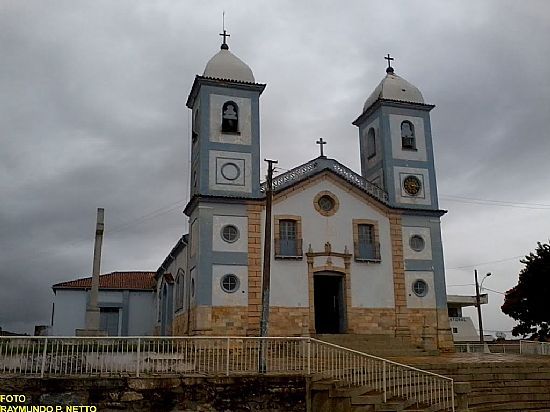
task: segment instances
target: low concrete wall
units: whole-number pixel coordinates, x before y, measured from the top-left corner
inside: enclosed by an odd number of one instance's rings
[[[95,406],[100,412],[116,410],[149,411],[153,410],[172,411],[230,411],[234,412],[245,411],[299,412],[306,411],[306,378],[291,376],[261,376],[256,377],[180,378],[105,378],[95,377],[73,378],[0,378],[0,395],[24,395],[26,405],[50,405],[63,407],[56,410],[67,410],[66,406]]]

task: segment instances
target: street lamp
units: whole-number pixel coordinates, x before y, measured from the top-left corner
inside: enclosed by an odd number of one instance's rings
[[[480,286],[478,282],[477,268],[474,271],[475,278],[476,294],[476,304],[478,315],[479,333],[480,343],[483,344],[484,342],[482,318],[480,299]],[[485,275],[481,282],[481,287],[483,283],[483,282],[487,277],[492,276],[490,272]]]

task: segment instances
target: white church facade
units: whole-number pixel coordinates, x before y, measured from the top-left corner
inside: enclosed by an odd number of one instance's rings
[[[367,100],[359,117],[352,123],[358,127],[361,174],[356,173],[337,161],[323,155],[275,177],[273,181],[272,237],[269,334],[281,336],[327,333],[386,334],[405,338],[432,348],[452,350],[452,336],[448,319],[440,220],[445,211],[439,210],[429,112],[434,106],[426,103],[418,89],[397,75],[389,66],[386,75]],[[191,199],[184,211],[189,220],[189,232],[180,239],[157,271],[155,331],[159,334],[188,335],[258,335],[260,320],[265,193],[260,174],[260,97],[266,85],[255,82],[252,70],[232,53],[224,42],[221,49],[207,64],[203,74],[196,76],[186,104],[192,112]]]

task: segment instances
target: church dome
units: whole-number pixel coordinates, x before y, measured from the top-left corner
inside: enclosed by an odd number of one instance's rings
[[[203,76],[213,78],[253,83],[255,82],[253,73],[249,66],[229,51],[227,45],[224,43],[221,50],[210,59],[204,70]]]
[[[391,67],[387,69],[387,74],[385,77],[375,89],[365,102],[363,109],[363,113],[379,99],[385,99],[424,104],[424,99],[419,89],[404,79],[396,75]]]

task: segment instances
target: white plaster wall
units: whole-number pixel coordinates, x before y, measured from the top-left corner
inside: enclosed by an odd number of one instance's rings
[[[153,314],[150,309],[154,304],[154,300],[155,296],[154,292],[138,291],[130,291],[128,309],[129,313],[128,320],[128,336],[148,336],[153,334],[153,323],[154,321]]]
[[[231,191],[251,193],[251,154],[247,153],[211,150],[209,153],[209,188],[212,190],[218,190]],[[234,180],[227,179],[222,175],[222,170],[227,163],[232,163],[238,168],[239,172],[238,177]]]
[[[422,118],[418,117],[390,114],[389,117],[390,132],[392,145],[392,153],[394,158],[399,159],[410,160],[427,161],[427,156],[424,127],[424,122]],[[415,134],[417,150],[402,150],[401,129],[401,123],[406,120],[410,121],[413,125]]]
[[[402,229],[404,256],[405,259],[432,260],[432,251],[430,229],[425,227],[409,227],[403,226]],[[410,247],[410,238],[415,235],[420,235],[424,240],[425,245],[423,251],[416,251]]]
[[[212,306],[248,306],[248,266],[228,265],[212,265]],[[226,293],[221,287],[221,279],[226,274],[235,274],[239,279],[239,287],[234,293]]]
[[[121,303],[122,305],[123,300],[123,296],[122,291],[118,291],[118,290],[111,291],[99,290],[98,299],[98,304],[101,305],[101,303]]]
[[[223,143],[251,145],[251,100],[247,98],[212,94],[210,96],[210,141]],[[227,101],[233,101],[238,105],[239,113],[239,134],[225,134],[221,132],[222,118],[222,106]]]
[[[407,306],[410,308],[434,308],[436,304],[434,286],[434,276],[432,271],[405,271],[405,286],[407,301]],[[428,291],[426,295],[422,297],[417,296],[413,291],[413,283],[418,279],[424,280],[428,286]]]
[[[407,204],[430,205],[431,203],[430,183],[427,169],[420,168],[400,167],[394,167],[395,192],[396,194],[397,202]],[[407,193],[403,186],[404,179],[410,175],[414,175],[421,181],[421,187],[419,192],[416,196],[412,196]]]
[[[215,215],[213,217],[213,233],[212,246],[214,251],[241,252],[248,252],[248,221],[247,217],[241,216]],[[234,225],[239,230],[239,239],[232,243],[229,243],[223,240],[221,234],[222,228],[227,224]]]
[[[452,332],[454,342],[460,342],[471,341],[475,342],[479,340],[479,334],[475,328],[471,318],[469,317],[449,317],[449,321]],[[456,332],[452,329],[456,327]]]
[[[352,305],[356,307],[381,308],[394,307],[392,256],[390,236],[389,219],[373,206],[342,188],[328,179],[324,179],[301,191],[291,193],[289,197],[274,204],[273,215],[289,214],[302,216],[303,249],[305,254],[310,243],[314,251],[323,251],[325,242],[330,242],[334,252],[343,252],[346,246],[353,254],[353,219],[370,219],[378,222],[381,251],[381,263],[373,263],[351,262],[351,283]],[[299,306],[308,301],[307,263],[304,255],[303,260],[294,262],[286,260],[272,260],[272,301],[275,306]],[[322,216],[315,210],[313,202],[316,195],[322,190],[328,190],[338,198],[340,205],[336,214],[329,217]]]
[[[54,300],[54,314],[52,330],[52,336],[74,336],[76,329],[84,328],[85,324],[86,300],[86,292],[83,290],[57,290]]]

